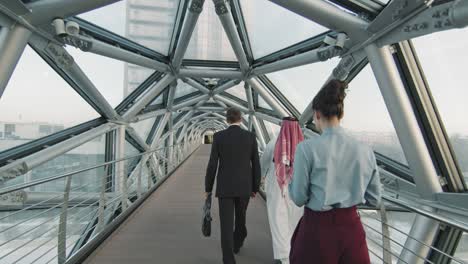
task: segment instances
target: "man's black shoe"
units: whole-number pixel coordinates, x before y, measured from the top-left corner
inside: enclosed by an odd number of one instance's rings
[[[238,243],[233,243],[235,244],[233,250],[234,253],[237,254],[239,253],[240,249],[243,245],[243,242],[240,242],[237,246],[236,244]]]
[[[235,253],[233,254],[238,254],[240,251],[240,247],[234,247],[233,252]]]

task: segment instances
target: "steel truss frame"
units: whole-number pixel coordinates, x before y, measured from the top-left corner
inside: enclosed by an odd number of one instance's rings
[[[262,150],[270,139],[264,121],[279,124],[284,116],[296,116],[306,130],[317,132],[311,122],[310,104],[302,114],[294,106],[264,74],[341,56],[341,61],[328,78],[351,81],[368,62],[372,67],[409,164],[405,167],[383,156],[377,155],[386,189],[397,191],[411,190],[427,202],[428,211],[439,217],[449,215],[462,220],[468,213],[466,194],[452,195],[456,192],[466,192],[467,188],[433,100],[410,39],[439,31],[468,25],[468,3],[464,1],[416,1],[403,9],[401,0],[393,0],[385,7],[373,0],[331,1],[361,16],[356,16],[325,1],[305,0],[269,0],[332,30],[259,59],[254,59],[239,0],[213,0],[217,13],[239,62],[200,61],[183,59],[195,25],[206,1],[202,0],[180,0],[168,57],[74,16],[118,1],[115,0],[89,0],[83,1],[61,0],[42,0],[14,7],[8,0],[0,0],[0,99],[25,47],[29,44],[75,91],[99,113],[102,117],[0,153],[0,183],[10,180],[98,136],[107,135],[106,157],[111,158],[123,158],[126,140],[142,153],[152,149],[162,141],[169,145],[198,141],[207,130],[217,131],[226,128],[223,115],[219,114],[229,106],[237,107],[247,114],[242,126],[255,132]],[[72,45],[83,50],[156,70],[114,110],[62,46]],[[411,231],[412,235],[453,255],[456,244],[447,243],[461,234],[451,231],[443,233],[437,221],[426,217],[418,217]],[[448,10],[450,25],[440,28],[429,26],[409,33],[404,30],[409,25],[426,21],[435,10]],[[78,34],[57,35],[55,28],[50,25],[57,17],[78,23],[80,30]],[[143,139],[128,125],[152,117],[156,117],[148,137]],[[178,78],[200,91],[187,97],[175,98]],[[242,81],[246,83],[247,102],[224,92]],[[437,260],[438,255],[408,240],[405,248]],[[196,80],[204,77],[224,79],[217,87],[208,87]],[[126,192],[118,187],[135,173],[133,169],[128,175],[115,175],[116,191]],[[454,201],[459,214],[439,208],[443,201]],[[420,261],[404,250],[400,257],[410,264]],[[258,106],[258,97],[262,97],[273,110],[266,111]],[[164,96],[163,104],[157,107],[149,105],[157,98]],[[154,172],[159,169],[152,157],[149,161]],[[173,150],[169,148],[169,158],[173,157]]]

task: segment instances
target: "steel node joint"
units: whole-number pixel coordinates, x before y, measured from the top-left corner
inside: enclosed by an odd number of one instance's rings
[[[218,16],[223,15],[228,13],[229,11],[225,0],[213,0],[215,7],[215,9]]]
[[[54,43],[50,42],[47,46],[45,50],[46,54],[51,58],[61,67],[67,69],[71,67],[74,63],[74,58],[62,47]]]
[[[189,11],[196,13],[201,13],[203,9],[203,7],[205,0],[192,0],[192,1],[189,7]]]

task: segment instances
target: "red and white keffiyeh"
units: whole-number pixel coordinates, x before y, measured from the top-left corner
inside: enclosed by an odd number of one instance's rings
[[[275,146],[274,155],[274,159],[275,167],[276,171],[277,181],[283,194],[284,187],[292,180],[293,171],[294,157],[297,145],[304,140],[303,134],[298,122],[289,120],[283,120],[281,129]]]

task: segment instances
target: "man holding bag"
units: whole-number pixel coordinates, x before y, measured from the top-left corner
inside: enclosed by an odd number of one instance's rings
[[[224,264],[235,264],[235,260],[234,253],[238,253],[247,235],[246,222],[246,213],[250,197],[255,197],[260,188],[260,168],[256,136],[252,133],[241,128],[240,125],[242,118],[241,112],[234,108],[229,108],[226,115],[227,121],[230,125],[227,129],[214,134],[211,153],[205,180],[205,186],[206,196],[211,194],[216,176],[217,176],[216,198],[218,196],[221,231],[221,244]]]

